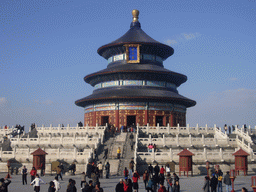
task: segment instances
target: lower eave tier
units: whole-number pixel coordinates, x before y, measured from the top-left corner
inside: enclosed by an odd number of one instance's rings
[[[91,104],[104,102],[106,101],[115,100],[146,101],[153,101],[170,103],[174,103],[183,105],[187,107],[191,107],[196,105],[196,101],[192,100],[191,100],[176,93],[167,89],[158,90],[142,88],[129,88],[115,89],[111,88],[113,89],[107,89],[95,90],[92,95],[90,95],[86,97],[76,101],[75,103],[77,106],[84,107]]]

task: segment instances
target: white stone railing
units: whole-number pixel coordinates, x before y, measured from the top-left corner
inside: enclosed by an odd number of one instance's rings
[[[0,127],[0,136],[2,137],[7,135],[8,134],[12,133],[14,128],[15,127],[7,127],[7,129],[4,128],[4,126],[2,127]]]
[[[53,127],[51,124],[50,127],[45,127],[43,124],[42,127],[36,127],[38,133],[49,134],[60,133],[67,134],[76,134],[76,133],[80,134],[84,133],[93,134],[99,134],[103,135],[106,129],[106,126],[98,126],[96,123],[96,126],[88,126],[88,125],[83,127],[79,127],[78,125],[75,127],[70,127],[68,123],[67,127],[61,127],[59,123],[58,127]]]
[[[177,127],[170,127],[169,124],[165,127],[163,126],[149,126],[149,124],[146,125],[148,126],[139,126],[140,131],[144,132],[148,134],[150,133],[153,134],[165,133],[170,134],[170,133],[177,134],[181,133],[182,134],[200,134],[198,133],[207,134],[215,134],[216,124],[215,127],[208,127],[207,125],[204,127],[200,127],[199,128],[198,123],[196,127],[189,127],[189,123],[186,127],[181,127],[180,128],[179,123]]]
[[[139,131],[139,126],[137,123],[137,132],[135,138],[135,143],[134,150],[135,148],[134,152],[134,156],[135,168],[136,170],[137,162],[137,158],[138,144],[138,138],[140,129]]]
[[[249,134],[249,133],[251,129],[249,126],[249,129],[245,132],[244,124],[240,130],[237,126],[235,126],[235,130],[234,133],[238,135],[247,141],[247,142],[252,143],[253,143],[253,142],[250,135]]]
[[[194,154],[193,159],[193,161],[203,162],[210,161],[220,161],[220,162],[232,160],[233,159],[234,161],[234,156],[231,154],[235,153],[235,150],[225,151],[221,148],[217,151],[218,150],[207,150],[207,148],[205,148],[201,151],[196,151],[192,149],[188,149]],[[169,151],[158,152],[154,152],[154,150],[151,152],[137,152],[137,156],[138,160],[140,158],[144,160],[146,159],[147,162],[151,162],[151,163],[155,161],[161,162],[166,161],[179,161],[179,157],[177,154],[181,152],[182,150],[177,151],[177,150],[170,149]]]
[[[215,135],[219,138],[220,138],[228,139],[228,136],[226,132],[224,133],[221,131],[222,130],[216,127],[215,128]]]
[[[89,136],[87,135],[83,137],[74,135],[73,137],[62,137],[64,136],[57,137],[47,136],[49,137],[30,138],[12,138],[10,139],[12,148],[13,147],[18,146],[32,145],[30,144],[37,145],[42,145],[46,146],[51,145],[61,145],[65,146],[80,145],[94,145],[96,149],[102,140],[100,135],[97,137],[89,138]]]
[[[221,146],[232,145],[236,145],[236,144],[235,140],[225,139],[209,138],[205,138],[205,136],[203,134],[202,137],[193,137],[190,135],[187,136],[189,137],[180,137],[178,134],[174,137],[165,137],[165,135],[164,134],[162,138],[151,138],[151,136],[149,133],[149,138],[138,138],[138,141],[143,145],[149,146],[147,145],[151,143],[158,145],[157,146],[175,145],[176,146],[185,146],[187,147],[196,145],[209,146],[216,146],[223,145]]]
[[[72,162],[75,160],[79,163],[88,163],[89,158],[90,159],[93,152],[91,151],[94,149],[84,149],[84,151],[82,152],[77,152],[77,150],[78,149],[74,148],[70,150],[69,151],[58,148],[56,149],[45,149],[45,151],[49,154],[47,155],[46,156],[46,163],[50,163],[57,160],[58,159],[63,159],[67,161]],[[21,162],[32,162],[33,160],[33,155],[31,155],[32,152],[36,150],[37,149],[33,149],[27,148],[25,149],[13,148],[13,151],[2,151],[2,148],[0,148],[0,157],[2,160],[6,160],[11,158],[15,158],[17,160]]]

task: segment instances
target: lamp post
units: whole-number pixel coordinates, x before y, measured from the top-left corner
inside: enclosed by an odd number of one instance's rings
[[[209,171],[210,165],[209,161],[206,161],[206,165],[207,173],[207,177],[209,177]]]
[[[230,178],[232,182],[232,188],[231,192],[235,192],[234,187],[234,182],[236,175],[236,174],[235,170],[230,170]]]
[[[251,188],[252,187],[254,192],[256,192],[256,176],[252,176],[251,178],[252,182]]]
[[[4,178],[7,179],[11,178],[10,174],[9,173],[10,165],[10,161],[8,159],[7,164],[8,172],[6,177]]]

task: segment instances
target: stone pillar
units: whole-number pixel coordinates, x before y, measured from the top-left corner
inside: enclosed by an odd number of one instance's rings
[[[190,128],[188,123],[187,126],[186,126],[188,134],[190,134]]]
[[[202,143],[204,147],[205,145],[205,141],[204,134],[202,134]]]
[[[171,113],[171,127],[175,126],[174,125],[174,115],[175,114]]]
[[[190,133],[189,136],[190,147],[191,146],[193,146],[192,142],[192,138]]]
[[[170,148],[170,161],[173,161],[173,155],[172,148]]]
[[[178,147],[179,145],[179,137],[177,133],[176,135],[176,143]]]
[[[204,146],[204,153],[205,161],[207,161],[207,150]]]
[[[168,122],[167,127],[167,131],[169,135],[170,133],[170,124]]]
[[[166,144],[165,135],[163,133],[163,145],[165,148]]]
[[[220,149],[220,153],[219,151],[221,161],[223,162],[224,161],[223,158],[223,151],[221,147]]]

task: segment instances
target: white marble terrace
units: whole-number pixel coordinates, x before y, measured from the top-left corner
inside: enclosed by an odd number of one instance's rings
[[[155,161],[161,162],[166,161],[179,161],[179,157],[177,154],[183,150],[179,148],[186,148],[196,155],[193,157],[193,161],[203,162],[206,161],[214,161],[219,162],[228,161],[234,158],[232,154],[240,148],[241,148],[251,155],[248,158],[250,162],[256,160],[256,154],[250,146],[254,144],[251,138],[251,135],[255,134],[255,129],[251,129],[250,125],[246,131],[244,127],[239,128],[235,125],[235,130],[231,133],[235,134],[235,138],[230,138],[226,132],[222,132],[220,128],[207,126],[203,127],[197,125],[196,127],[191,127],[188,125],[185,127],[179,127],[181,126],[173,127],[168,126],[166,127],[162,127],[158,126],[154,127],[148,125],[146,126],[137,126],[137,131],[145,134],[148,136],[141,138],[136,136],[135,154],[135,159],[142,160],[151,163]],[[139,148],[142,146],[146,147],[151,143],[155,144],[161,149],[156,151],[150,152],[140,152]],[[157,134],[159,138],[152,138],[152,134]],[[207,136],[211,134],[211,137]]]

